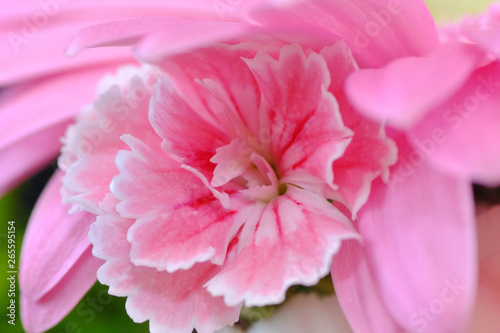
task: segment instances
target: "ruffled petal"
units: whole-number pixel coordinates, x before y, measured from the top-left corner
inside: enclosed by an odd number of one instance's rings
[[[131,318],[136,322],[150,321],[150,331],[154,333],[163,332],[183,333],[190,332],[194,329],[201,333],[210,333],[227,325],[231,325],[238,319],[240,306],[229,307],[225,305],[222,299],[213,297],[203,288],[204,284],[219,271],[222,267],[206,263],[196,264],[193,268],[170,273],[152,268],[137,266],[129,261],[130,244],[127,240],[127,232],[134,221],[108,215],[98,217],[97,222],[93,224],[89,235],[94,246],[94,255],[108,261],[98,272],[98,278],[100,282],[110,286],[109,293],[118,296],[127,296],[126,309]]]
[[[242,58],[253,58],[259,49],[275,53],[280,51],[275,47],[264,44],[246,42],[234,45],[220,44],[210,48],[201,48],[195,52],[169,57],[160,64],[161,68],[166,72],[171,79],[177,91],[183,98],[197,113],[201,114],[210,122],[214,124],[227,123],[228,127],[237,126],[240,130],[242,125],[248,129],[252,135],[260,139],[262,135],[259,120],[259,112],[261,93],[252,73]],[[222,102],[225,108],[221,109]]]
[[[128,241],[132,244],[130,256],[132,263],[172,272],[182,269],[189,269],[197,262],[211,261],[216,264],[223,264],[228,246],[245,219],[239,211],[244,203],[237,205],[236,198],[232,198],[233,209],[225,210],[220,203],[195,175],[181,168],[179,162],[173,160],[159,149],[155,150],[146,146],[141,142],[131,137],[124,138],[133,151],[122,151],[117,155],[116,163],[121,173],[114,179],[112,185],[113,193],[120,201],[116,210],[124,217],[137,219],[128,232]]]
[[[127,148],[126,144],[120,140],[120,136],[125,133],[133,134],[146,141],[153,146],[159,146],[162,142],[149,123],[148,116],[149,100],[155,91],[156,71],[145,67],[125,66],[120,68],[116,75],[109,75],[102,78],[99,88],[99,96],[92,106],[85,108],[79,116],[77,123],[69,128],[63,141],[65,143],[59,161],[59,167],[65,171],[63,179],[65,200],[79,205],[88,211],[98,214],[109,208],[100,204],[109,193],[109,184],[118,171],[115,164],[115,157],[119,150]]]
[[[314,52],[306,57],[300,46],[296,45],[282,47],[278,60],[275,60],[265,52],[259,52],[254,59],[245,60],[255,76],[263,95],[265,108],[267,113],[262,119],[261,127],[268,130],[269,134],[270,155],[274,157],[277,170],[281,176],[292,178],[289,173],[309,174],[315,176],[333,186],[333,180],[332,163],[342,155],[350,141],[351,131],[343,125],[336,100],[327,90],[330,83],[330,76],[324,59]]]
[[[226,145],[230,141],[225,131],[207,121],[188,105],[176,92],[171,82],[165,78],[160,78],[158,85],[158,92],[156,97],[151,100],[151,106],[149,116],[150,121],[153,127],[158,134],[164,141],[163,145],[165,150],[178,156],[182,163],[194,168],[201,172],[207,179],[211,179],[215,165],[209,161],[216,153],[216,148]]]
[[[295,6],[277,11],[266,9],[253,13],[252,18],[262,24],[275,27],[284,26],[300,26],[313,28],[330,33],[332,39],[327,40],[329,44],[334,39],[344,39],[353,51],[354,55],[361,67],[379,67],[398,57],[424,55],[438,46],[438,37],[434,21],[423,1],[352,0],[347,2],[339,0],[330,1],[318,0],[300,2]]]
[[[371,196],[359,214],[359,229],[364,241],[367,260],[380,294],[388,310],[397,322],[408,331],[445,332],[465,332],[472,311],[477,283],[477,261],[473,198],[471,186],[467,181],[443,174],[428,166],[424,159],[418,166],[408,165],[407,161],[412,151],[402,138],[397,138],[398,146],[400,150],[399,161],[395,167],[387,186],[379,182],[374,183]]]
[[[394,142],[386,137],[383,125],[371,121],[362,116],[352,108],[344,93],[344,85],[347,78],[358,69],[357,65],[350,51],[344,41],[340,41],[329,47],[325,47],[319,54],[325,58],[329,70],[332,75],[329,90],[337,100],[345,126],[352,130],[354,134],[342,157],[333,163],[334,181],[338,187],[337,191],[341,196],[345,205],[351,210],[353,218],[368,199],[372,181],[380,175],[385,182],[389,175],[389,167],[397,161],[397,148]]]
[[[20,288],[25,299],[35,302],[41,299],[60,283],[83,254],[91,245],[87,236],[90,225],[97,218],[93,214],[86,212],[68,214],[70,206],[62,204],[62,199],[60,193],[62,173],[57,170],[39,199],[31,217],[23,243],[20,267]]]
[[[207,283],[207,289],[214,296],[223,296],[227,305],[235,305],[244,301],[247,306],[259,306],[279,303],[284,300],[287,288],[295,284],[310,286],[315,284],[328,273],[332,255],[338,251],[342,240],[358,237],[348,219],[326,200],[314,194],[290,185],[286,193],[267,204],[255,203],[255,210],[248,218],[239,237],[237,256],[219,273]]]

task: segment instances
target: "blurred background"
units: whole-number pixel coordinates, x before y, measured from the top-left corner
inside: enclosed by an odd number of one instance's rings
[[[117,332],[148,332],[148,323],[136,324],[125,314],[125,299],[107,296],[107,287],[97,283],[77,306],[61,323],[48,332],[54,333]],[[55,161],[52,165],[2,198],[0,198],[0,267],[2,272],[7,272],[7,221],[16,221],[16,231],[17,259],[19,259],[22,239],[29,216],[37,198],[56,167]],[[434,16],[439,23],[458,19],[466,13],[471,14],[479,13],[495,1],[489,0],[427,0],[426,2]],[[9,300],[6,296],[9,288],[7,279],[3,277],[0,281],[0,306],[2,315],[0,322],[0,332],[12,333],[23,332],[19,316],[19,308],[17,311],[16,326],[9,325],[5,315]],[[492,190],[481,188],[476,188],[476,194],[485,198],[492,196],[496,197],[500,194],[498,189]],[[101,302],[94,302],[99,298]]]

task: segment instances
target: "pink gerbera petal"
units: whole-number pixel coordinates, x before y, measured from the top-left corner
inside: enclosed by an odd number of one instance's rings
[[[37,300],[30,299],[29,295],[21,293],[20,300],[20,313],[23,326],[26,332],[31,333],[43,332],[53,327],[65,317],[78,303],[82,298],[95,283],[97,279],[96,274],[98,269],[103,263],[103,261],[94,257],[91,252],[91,248],[89,246],[82,255],[77,260],[64,276],[53,288]]]
[[[403,138],[397,138],[400,150],[399,161],[394,168],[387,187],[378,180],[374,183],[371,197],[359,213],[359,229],[364,240],[367,262],[385,305],[392,316],[406,331],[447,332],[462,332],[466,329],[472,309],[477,285],[476,268],[477,257],[472,192],[470,184],[465,180],[444,174],[432,168],[424,161],[414,167],[407,165],[408,155],[412,152],[411,148]]]
[[[58,284],[89,247],[90,243],[87,236],[90,225],[96,219],[95,215],[87,212],[68,213],[70,206],[62,204],[60,192],[62,172],[57,171],[42,194],[31,216],[27,231],[23,241],[23,250],[21,255],[20,274],[20,288],[25,298],[34,302],[40,299]]]

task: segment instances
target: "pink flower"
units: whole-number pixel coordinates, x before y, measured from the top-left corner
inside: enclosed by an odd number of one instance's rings
[[[372,116],[372,111],[395,116],[390,124],[399,124],[397,116],[404,110],[403,124],[414,122],[420,112],[456,89],[482,52],[464,45],[439,47],[434,23],[421,1],[326,1],[283,2],[279,11],[260,1],[248,1],[237,7],[190,12],[189,18],[167,17],[119,21],[91,27],[79,33],[68,49],[73,54],[86,47],[132,44],[138,57],[158,68],[126,69],[102,82],[96,102],[79,116],[78,122],[67,131],[60,167],[38,205],[23,248],[23,273],[34,266],[39,274],[22,273],[23,319],[29,332],[49,328],[75,304],[75,299],[88,288],[92,269],[75,279],[71,273],[84,266],[77,260],[88,258],[89,240],[84,236],[94,215],[98,220],[89,228],[94,255],[106,261],[97,274],[100,281],[110,286],[110,293],[127,297],[127,312],[136,321],[150,320],[151,331],[209,332],[237,321],[240,305],[262,305],[282,302],[287,287],[294,284],[312,285],[331,270],[338,298],[354,332],[394,331],[459,332],[467,328],[475,297],[477,260],[473,203],[468,178],[438,171],[423,157],[402,176],[406,163],[418,157],[411,145],[414,137],[391,130],[387,139],[383,126],[358,115],[358,109]],[[80,216],[62,214],[56,224],[68,224],[58,232],[46,233],[46,206],[61,202],[56,193],[62,180],[64,198]],[[57,243],[68,248],[45,257],[34,249],[42,237],[66,239],[71,236],[79,241]],[[427,80],[414,80],[420,74],[454,75],[441,86],[426,90]],[[436,60],[459,51],[452,64],[465,68],[456,72]],[[377,81],[369,75],[388,72],[387,81]],[[388,168],[396,162],[396,142],[398,161],[391,176]],[[402,90],[393,84],[401,76]],[[401,67],[406,75],[393,75]],[[400,90],[405,98],[394,98]],[[69,206],[58,207],[64,213]]]
[[[347,91],[352,102],[360,112],[371,118],[381,121],[389,121],[391,126],[406,132],[414,148],[415,155],[421,155],[435,166],[460,177],[464,177],[486,185],[493,186],[500,184],[500,148],[496,143],[500,141],[498,126],[500,122],[500,113],[496,111],[500,101],[500,51],[498,47],[500,8],[495,4],[488,12],[476,18],[469,17],[457,24],[442,27],[441,33],[444,44],[425,57],[403,58],[393,62],[384,68],[362,71],[352,76],[347,86]],[[419,162],[408,161],[411,167]],[[405,72],[404,77],[399,74]]]
[[[95,255],[108,261],[98,272],[99,281],[110,286],[110,293],[127,297],[128,314],[136,321],[150,320],[151,331],[210,332],[234,323],[238,318],[241,305],[258,306],[280,303],[284,300],[286,290],[293,284],[313,285],[329,272],[332,255],[339,250],[341,240],[359,238],[349,220],[367,200],[371,181],[380,175],[387,179],[389,165],[395,163],[396,147],[385,136],[381,126],[362,119],[345,103],[341,86],[346,75],[356,69],[345,43],[341,41],[316,53],[296,45],[270,46],[249,43],[216,46],[170,58],[163,68],[172,79],[160,75],[156,94],[151,101],[145,95],[123,115],[125,100],[146,91],[146,79],[155,74],[127,71],[120,73],[114,84],[94,104],[68,132],[59,165],[66,173],[62,180],[69,199],[99,216],[89,232]],[[346,216],[326,199],[344,204],[351,212]],[[331,69],[337,72],[336,82],[331,82]],[[107,132],[101,128],[105,121],[112,125]],[[90,137],[102,139],[92,147]]]

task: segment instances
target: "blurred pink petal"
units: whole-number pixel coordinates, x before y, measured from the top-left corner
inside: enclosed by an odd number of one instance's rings
[[[282,26],[293,25],[303,27],[314,27],[321,31],[325,31],[330,34],[331,38],[344,39],[352,50],[356,59],[361,67],[379,67],[398,57],[426,54],[438,45],[437,31],[432,17],[423,1],[356,0],[348,1],[332,0],[334,1],[313,0],[303,2],[282,10],[275,10],[263,9],[254,13],[251,17],[258,22],[266,26]]]
[[[48,329],[59,322],[76,304],[80,299],[96,281],[95,275],[98,267],[103,262],[91,255],[90,242],[87,236],[90,226],[96,216],[85,211],[68,215],[69,206],[61,204],[60,187],[61,172],[56,172],[44,191],[35,208],[23,241],[21,257],[19,282],[22,295],[21,313],[25,327],[28,331],[40,331]]]
[[[2,93],[7,94],[0,100],[0,152],[3,156],[0,163],[3,171],[0,177],[0,195],[4,194],[14,186],[51,162],[56,158],[62,146],[60,140],[64,133],[65,129],[85,104],[92,100],[96,93],[96,85],[99,80],[109,69],[108,67],[90,67],[71,73],[66,73],[45,78],[11,88]]]
[[[43,332],[51,328],[61,321],[78,303],[88,291],[95,283],[97,279],[96,276],[97,269],[103,264],[103,261],[94,257],[89,246],[85,251],[77,260],[61,280],[49,291],[44,296],[37,300],[30,299],[28,295],[22,293],[20,297],[20,314],[24,330],[29,333]]]
[[[367,263],[365,250],[362,243],[355,241],[348,241],[343,243],[340,250],[333,259],[331,267],[332,280],[335,288],[335,292],[339,300],[340,305],[354,332],[359,333],[371,333],[375,327],[383,333],[399,332],[403,330],[392,317],[382,299],[381,295],[384,291],[379,289]]]
[[[70,55],[74,55],[86,48],[103,46],[132,45],[137,43],[135,48],[140,59],[149,62],[158,62],[166,56],[195,48],[212,43],[219,40],[227,40],[242,35],[247,29],[247,25],[237,22],[213,20],[206,20],[198,18],[172,17],[164,18],[142,18],[119,21],[92,26],[83,30],[74,38],[66,51]]]
[[[462,332],[466,329],[474,301],[477,282],[476,273],[477,260],[472,191],[471,186],[466,180],[443,174],[431,168],[423,161],[414,168],[405,164],[412,149],[402,140],[398,138],[397,142],[400,150],[399,161],[393,168],[393,173],[387,187],[378,181],[374,183],[371,196],[359,215],[359,231],[363,237],[367,262],[386,307],[395,320],[408,331],[445,332]]]
[[[390,125],[399,128],[405,129],[412,126],[423,118],[429,110],[439,106],[452,94],[459,90],[469,78],[472,73],[482,60],[484,53],[467,44],[455,43],[444,45],[426,57],[420,58],[406,58],[398,59],[382,69],[363,70],[353,74],[349,79],[346,90],[351,101],[355,107],[367,117],[380,121],[390,121]],[[436,78],[446,78],[444,80]]]
[[[128,17],[155,16],[167,15],[168,11],[161,0],[149,0],[139,3],[133,0],[125,0],[83,1],[79,0],[69,1],[46,1],[26,0],[21,3],[12,4],[5,2],[0,6],[4,9],[0,15],[0,32],[7,37],[0,40],[0,47],[3,51],[0,56],[0,63],[4,64],[0,79],[0,85],[15,83],[25,80],[47,75],[63,70],[74,70],[82,67],[106,63],[110,64],[130,58],[129,51],[125,49],[112,50],[108,49],[95,50],[76,59],[69,59],[64,56],[64,51],[73,36],[80,30],[90,24]],[[37,61],[32,60],[36,53]]]
[[[449,97],[447,101],[438,108],[434,109],[409,131],[415,146],[415,150],[423,151],[424,155],[434,164],[459,176],[468,178],[489,186],[494,186],[500,184],[500,171],[498,167],[500,163],[500,134],[499,128],[500,120],[500,113],[498,109],[500,102],[500,62],[496,61],[476,70],[458,92]]]
[[[500,84],[498,58],[495,41],[498,36],[497,28],[500,21],[500,7],[496,5],[477,17],[469,17],[458,23],[444,27],[441,31],[442,39],[449,42],[441,45],[433,54],[420,58],[403,58],[395,61],[384,68],[363,70],[353,74],[348,82],[347,90],[350,100],[363,114],[380,121],[388,121],[389,125],[406,130],[414,149],[414,154],[426,159],[432,164],[445,171],[490,186],[500,185],[500,172],[498,166],[500,162],[500,151],[496,142],[500,140],[498,133],[499,114],[497,110]]]
[[[21,257],[20,278],[20,287],[26,298],[36,301],[40,299],[60,281],[78,259],[90,246],[87,236],[90,225],[96,219],[95,215],[84,211],[68,215],[69,205],[62,205],[60,192],[62,172],[57,171],[44,191],[37,204],[30,219],[30,223],[23,241],[24,244]]]
[[[495,206],[480,214],[477,218],[479,253],[479,276],[478,291],[472,324],[467,332],[474,333],[478,332],[485,333],[495,333],[500,325],[500,318],[497,313],[500,313],[500,248],[498,240],[498,236],[500,233],[500,206]]]

